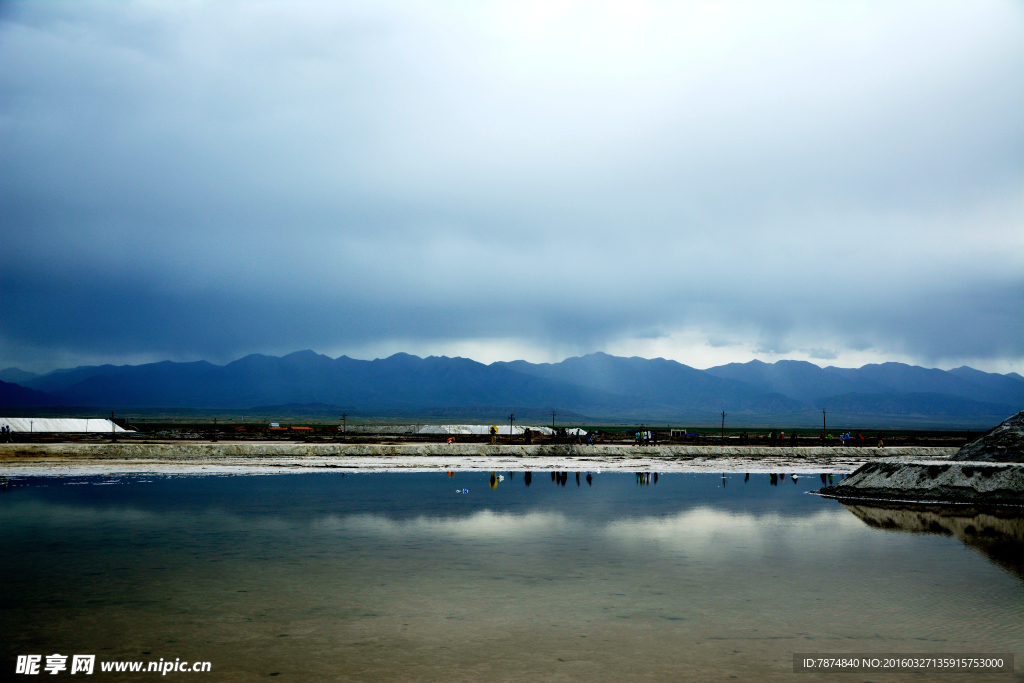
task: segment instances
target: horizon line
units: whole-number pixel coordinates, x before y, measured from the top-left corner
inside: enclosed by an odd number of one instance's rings
[[[754,363],[760,363],[773,366],[782,362],[805,363],[823,370],[830,368],[858,370],[865,367],[892,364],[946,372],[955,369],[966,368],[987,374],[1016,377],[1024,379],[1019,373],[1012,371],[1006,373],[990,372],[964,364],[948,370],[898,361],[885,361],[877,363],[868,363],[858,366],[843,367],[834,365],[820,365],[809,360],[791,359],[784,358],[769,362],[756,358],[746,361],[736,361],[699,368],[675,359],[658,356],[650,358],[636,355],[628,356],[618,356],[602,351],[566,357],[559,361],[545,362],[534,362],[523,359],[499,360],[487,363],[465,356],[456,355],[452,356],[434,354],[422,356],[402,351],[398,351],[387,356],[370,358],[360,358],[343,354],[336,357],[307,348],[278,355],[256,352],[244,354],[232,360],[220,363],[205,359],[189,360],[175,360],[167,359],[135,363],[117,364],[113,363],[89,364],[54,368],[45,372],[31,372],[14,365],[0,369],[0,372],[15,370],[21,372],[29,372],[33,375],[39,377],[62,371],[69,371],[84,367],[136,367],[164,363],[188,364],[193,363],[207,363],[216,367],[224,367],[253,356],[269,358],[284,358],[298,354],[311,353],[335,361],[343,358],[366,362],[373,362],[386,360],[399,356],[406,356],[423,360],[434,358],[457,360],[467,360],[488,367],[498,364],[504,364],[524,362],[533,365],[556,365],[570,360],[592,356],[607,356],[613,358],[653,361],[659,360],[674,363],[700,371],[705,371],[730,365],[748,365]]]

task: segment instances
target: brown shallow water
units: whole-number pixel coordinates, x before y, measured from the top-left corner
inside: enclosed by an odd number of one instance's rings
[[[166,679],[302,681],[352,681],[1019,680],[1024,648],[1024,580],[958,538],[898,512],[849,511],[837,502],[804,493],[822,485],[817,476],[771,480],[768,475],[669,474],[656,479],[617,472],[553,480],[546,474],[508,473],[491,489],[488,473],[341,474],[236,477],[17,479],[0,495],[0,535],[5,592],[0,621],[4,667],[13,672],[16,654],[91,653],[101,660],[210,660],[213,674],[167,674]],[[1013,652],[1018,674],[793,674],[793,652]],[[108,674],[110,680],[141,680],[155,674]]]

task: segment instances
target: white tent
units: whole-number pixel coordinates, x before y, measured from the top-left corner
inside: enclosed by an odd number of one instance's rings
[[[5,425],[9,427],[11,432],[38,433],[101,433],[110,434],[112,430],[112,422],[108,419],[100,418],[14,418],[0,417],[0,425]],[[128,431],[114,424],[113,429],[114,433],[122,433]]]

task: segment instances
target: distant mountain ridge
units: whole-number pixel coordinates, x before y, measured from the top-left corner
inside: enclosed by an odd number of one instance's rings
[[[710,368],[704,372],[720,377],[738,380],[766,391],[775,391],[808,403],[818,403],[831,396],[851,394],[899,394],[922,393],[945,394],[978,401],[1009,406],[1024,401],[1024,382],[1011,376],[987,373],[964,366],[948,371],[930,369],[898,363],[871,364],[856,368],[819,367],[809,362],[785,360],[770,364],[755,360],[744,364],[736,363]]]
[[[37,377],[40,375],[13,367],[0,370],[0,381],[11,383],[20,383]]]
[[[598,418],[711,422],[724,409],[733,421],[767,421],[822,411],[851,415],[926,416],[946,423],[961,418],[981,423],[990,417],[997,422],[1024,407],[1024,380],[1019,375],[987,373],[967,367],[946,371],[890,362],[853,368],[822,367],[803,361],[733,363],[701,370],[667,359],[622,358],[599,352],[550,364],[519,361],[484,364],[464,358],[433,357],[421,358],[403,353],[370,361],[341,357],[334,359],[307,350],[280,357],[252,354],[222,366],[203,361],[179,363],[169,361],[133,366],[85,366],[36,375],[8,367],[3,376],[23,376],[21,383],[0,382],[0,405],[8,407],[49,405],[113,407],[121,409],[159,408],[243,410],[259,406],[348,406],[364,415],[409,414],[430,411],[439,414],[515,410],[535,415],[548,411]]]

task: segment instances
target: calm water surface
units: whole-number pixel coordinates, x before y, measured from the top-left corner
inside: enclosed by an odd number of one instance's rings
[[[823,486],[819,476],[718,475],[606,473],[552,478],[549,472],[501,472],[492,485],[490,473],[408,474],[320,474],[220,477],[138,477],[13,480],[0,495],[1,648],[6,679],[18,654],[91,653],[101,660],[209,660],[213,674],[167,674],[166,679],[302,681],[749,681],[1020,680],[1024,657],[1024,527],[1019,515],[844,505],[805,493]],[[793,652],[1014,652],[1018,674],[960,675],[793,674]],[[153,674],[108,674],[108,680],[153,679]]]

